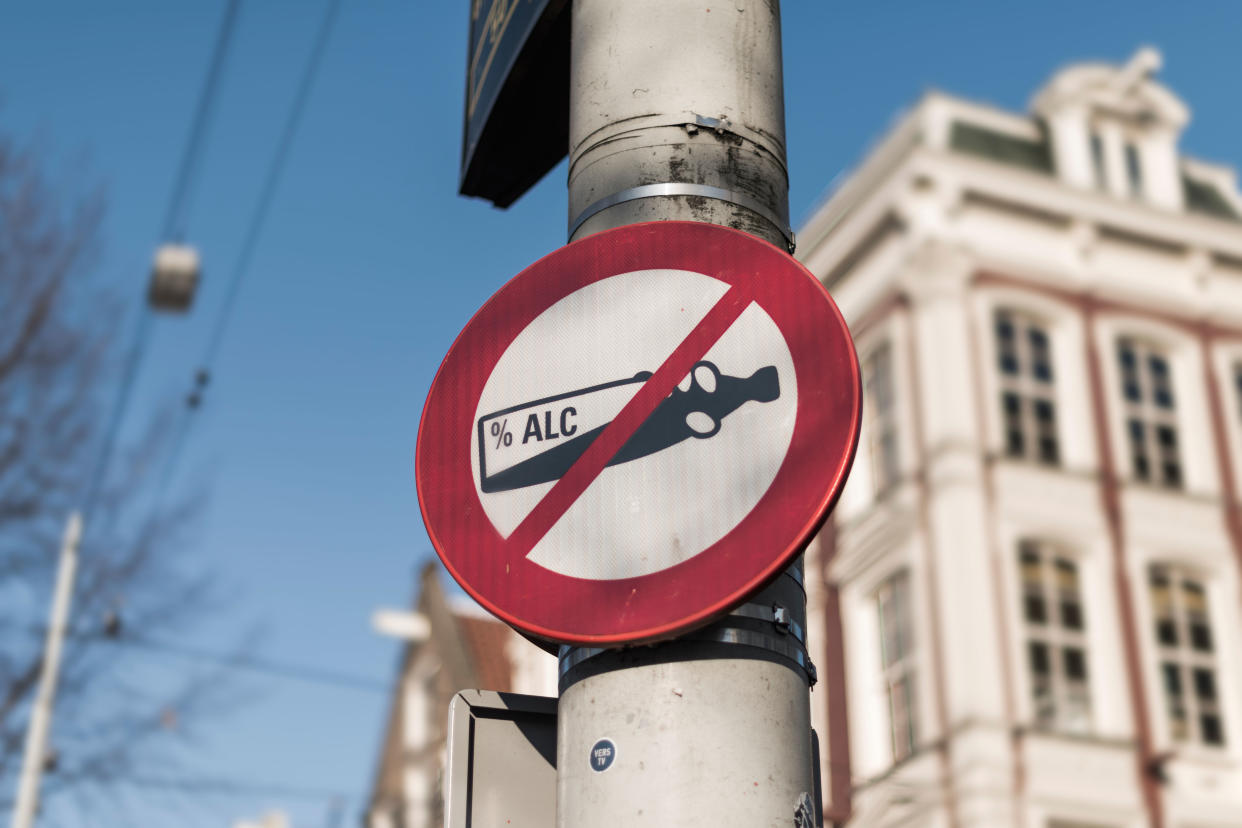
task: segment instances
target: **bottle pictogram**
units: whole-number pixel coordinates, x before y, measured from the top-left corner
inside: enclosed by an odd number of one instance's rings
[[[480,488],[485,493],[501,492],[557,480],[567,472],[635,392],[635,385],[650,379],[650,372],[641,372],[630,378],[600,384],[521,404],[479,418],[477,425]],[[715,364],[706,360],[698,362],[686,379],[652,413],[606,465],[613,466],[645,457],[691,438],[708,439],[719,433],[724,418],[748,402],[766,403],[780,398],[780,385],[776,366],[767,366],[744,378],[722,374]]]

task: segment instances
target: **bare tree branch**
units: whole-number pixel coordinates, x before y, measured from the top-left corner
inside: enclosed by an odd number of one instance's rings
[[[103,437],[101,433],[118,379],[125,316],[116,298],[92,285],[91,274],[100,254],[105,200],[99,191],[65,200],[50,188],[34,154],[0,133],[0,787],[0,801],[13,787],[29,707],[40,671],[46,604],[54,577],[62,523],[79,498]],[[135,794],[124,789],[124,779],[177,765],[194,733],[193,722],[238,703],[225,672],[190,671],[155,688],[134,675],[142,653],[99,635],[73,635],[65,649],[53,739],[60,755],[59,769],[48,777],[47,792],[70,789],[85,802],[99,797],[122,810]],[[204,498],[199,494],[152,511],[155,472],[174,435],[173,408],[167,406],[148,421],[138,438],[116,454],[84,536],[74,600],[74,629],[99,629],[107,613],[119,613],[130,629],[184,630],[220,599],[212,581],[187,555]]]

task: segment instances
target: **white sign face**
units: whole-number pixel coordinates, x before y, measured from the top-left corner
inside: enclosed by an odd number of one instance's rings
[[[797,410],[797,389],[791,353],[775,322],[754,302],[743,311],[673,392],[662,401],[597,477],[530,550],[529,560],[560,575],[595,580],[622,579],[655,573],[688,560],[720,540],[752,511],[773,481],[791,444]],[[536,317],[510,344],[486,381],[474,416],[470,458],[476,491],[488,520],[507,539],[654,372],[730,289],[728,283],[694,271],[655,269],[616,274],[573,292]]]
[[[665,641],[711,621],[754,594],[792,562],[818,530],[843,487],[857,445],[862,406],[858,360],[844,320],[821,283],[786,252],[744,232],[700,222],[660,221],[637,224],[589,235],[542,258],[510,280],[475,314],[450,348],[428,393],[419,428],[415,480],[428,535],[445,566],[462,587],[492,613],[534,639],[594,647]]]

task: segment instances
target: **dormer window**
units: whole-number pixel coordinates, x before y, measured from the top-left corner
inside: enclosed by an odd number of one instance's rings
[[[1057,176],[1069,186],[1102,192],[1172,212],[1185,209],[1178,165],[1177,141],[1190,116],[1186,106],[1153,77],[1162,61],[1155,49],[1143,48],[1122,67],[1090,62],[1071,66],[1058,73],[1041,89],[1032,103],[1032,114],[1046,126]]]
[[[1134,144],[1128,142],[1125,146],[1125,158],[1129,195],[1136,199],[1141,198],[1143,194],[1143,188],[1142,171],[1138,151]]]
[[[1095,187],[1104,192],[1107,188],[1105,166],[1104,149],[1102,139],[1098,133],[1092,132],[1090,136],[1090,145]]]
[[[884,342],[869,354],[863,364],[864,390],[864,412],[868,422],[869,444],[874,492],[878,495],[888,490],[898,480],[900,473],[897,412],[895,401],[895,381],[890,343]]]

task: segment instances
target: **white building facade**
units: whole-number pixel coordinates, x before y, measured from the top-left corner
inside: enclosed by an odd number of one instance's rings
[[[799,231],[799,256],[830,290],[850,323],[864,371],[864,429],[853,474],[830,524],[808,552],[808,590],[821,684],[814,697],[829,819],[854,825],[1242,827],[1242,202],[1232,170],[1180,156],[1177,143],[1190,111],[1153,77],[1160,55],[1143,49],[1126,66],[1078,65],[1059,72],[1035,95],[1030,114],[1015,114],[936,93],[925,95]]]
[[[449,705],[459,690],[475,688],[548,696],[556,696],[556,659],[482,611],[470,599],[452,601],[442,588],[439,563],[424,566],[414,607],[427,624],[427,635],[407,642],[402,648],[369,799],[362,823],[366,828],[441,828],[445,821],[445,783]]]

